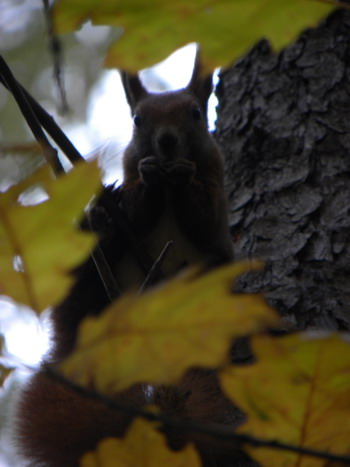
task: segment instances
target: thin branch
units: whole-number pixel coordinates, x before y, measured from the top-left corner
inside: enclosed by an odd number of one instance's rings
[[[49,44],[51,52],[53,57],[54,77],[56,81],[60,97],[61,105],[61,109],[64,114],[68,111],[68,107],[64,85],[62,77],[61,69],[62,57],[62,50],[61,43],[58,38],[55,32],[52,15],[52,9],[49,4],[49,0],[43,0],[44,12],[47,26],[47,30],[49,39]]]
[[[146,277],[154,264],[154,260],[132,228],[128,220],[117,202],[110,197],[106,197],[105,206],[111,218],[114,219],[122,233],[128,245],[130,251],[135,258],[143,273]]]
[[[149,287],[158,279],[160,271],[160,269],[168,253],[173,244],[173,241],[168,241],[161,253],[160,255],[154,263],[146,278],[139,291],[138,294],[142,293]]]
[[[73,166],[76,163],[81,161],[85,162],[85,160],[79,152],[56,123],[52,116],[48,114],[44,108],[38,103],[22,85],[16,81],[17,85],[21,90],[27,101],[31,105],[32,110],[40,124],[47,132],[50,136],[61,149]],[[0,72],[0,81],[11,93],[11,91],[2,77]]]
[[[90,398],[100,401],[109,408],[120,411],[134,417],[139,417],[147,420],[160,422],[163,426],[165,431],[168,429],[184,432],[190,432],[203,434],[225,441],[230,440],[239,444],[248,444],[257,447],[267,447],[271,448],[338,462],[346,465],[350,465],[350,457],[292,445],[275,440],[265,440],[248,435],[235,433],[230,428],[214,426],[210,424],[198,422],[191,420],[185,420],[162,414],[152,412],[132,406],[111,398],[91,389],[85,388],[71,381],[65,377],[50,365],[45,365],[43,368],[45,373],[51,378],[57,382],[67,387],[83,397]]]
[[[16,101],[20,109],[36,140],[37,140],[41,147],[45,158],[56,174],[62,173],[64,171],[57,154],[57,150],[51,146],[36,117],[36,116],[17,82],[8,66],[2,56],[0,56],[0,75],[2,75],[3,80],[6,84],[6,87],[10,90]]]
[[[0,143],[0,153],[22,153],[41,154],[41,149],[37,142],[30,142],[28,143],[18,143],[2,145]]]
[[[118,297],[122,296],[122,292],[117,283],[112,272],[104,254],[102,249],[98,243],[96,247],[91,254],[97,270],[104,286],[108,297],[111,302]],[[89,213],[86,214],[89,227],[92,232],[94,232],[91,221],[91,217]]]

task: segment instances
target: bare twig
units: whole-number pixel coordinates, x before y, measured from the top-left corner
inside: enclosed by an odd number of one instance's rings
[[[149,287],[158,279],[160,271],[160,269],[168,253],[173,244],[173,241],[168,241],[161,253],[157,259],[154,263],[146,278],[139,291],[138,294],[140,294]]]
[[[56,81],[60,97],[61,107],[62,112],[64,113],[68,111],[68,107],[64,85],[61,72],[62,66],[62,50],[61,43],[58,38],[55,32],[52,16],[52,8],[49,4],[49,0],[43,0],[44,12],[46,21],[49,40],[50,49],[53,57],[54,77]]]
[[[143,273],[146,277],[152,268],[154,264],[154,260],[145,247],[132,228],[128,220],[117,202],[109,197],[105,201],[105,206],[111,218],[114,219],[123,235],[128,245],[129,249],[135,258]]]
[[[45,158],[56,174],[62,173],[63,169],[62,165],[58,157],[56,149],[52,147],[41,127],[31,106],[28,102],[20,86],[19,86],[12,73],[2,56],[0,56],[0,74],[7,87],[11,92],[15,99],[26,121],[42,149]]]
[[[30,142],[28,143],[20,143],[1,145],[0,143],[0,153],[24,153],[41,154],[41,149],[37,142]]]
[[[167,430],[175,431],[198,433],[210,436],[225,441],[231,441],[239,445],[248,444],[257,447],[267,447],[279,450],[287,451],[341,463],[345,465],[350,465],[350,457],[292,445],[275,440],[266,440],[243,434],[234,433],[231,428],[220,427],[209,424],[187,419],[185,420],[139,408],[111,398],[91,389],[85,388],[69,380],[51,366],[47,365],[43,367],[45,372],[50,378],[67,387],[83,397],[90,398],[100,401],[108,407],[112,409],[120,411],[134,417],[139,417],[151,421],[156,421],[161,423],[166,433]]]
[[[56,123],[51,115],[49,115],[46,111],[30,94],[21,84],[16,81],[17,85],[21,90],[27,101],[31,105],[32,110],[40,124],[46,131],[60,148],[68,159],[73,165],[80,161],[86,161]],[[0,82],[11,92],[5,81],[2,77],[0,72]]]
[[[98,243],[96,247],[91,254],[97,270],[104,286],[108,297],[111,302],[118,297],[122,295],[122,292],[117,283],[107,261],[102,249]],[[91,231],[93,232],[94,230],[92,226],[90,214],[86,213],[87,219]]]

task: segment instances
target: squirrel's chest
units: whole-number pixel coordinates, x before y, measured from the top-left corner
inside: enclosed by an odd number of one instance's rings
[[[161,266],[161,270],[165,277],[173,276],[184,266],[191,264],[205,263],[207,259],[205,254],[186,238],[182,231],[174,213],[170,201],[166,198],[163,214],[150,232],[142,239],[144,245],[148,252],[152,257],[154,261],[159,257],[168,242],[172,243]],[[130,288],[137,288],[141,286],[145,278],[135,259],[129,252],[125,252],[116,265],[115,272],[117,282],[124,291]]]
[[[205,262],[205,255],[194,244],[189,241],[183,233],[175,216],[170,206],[167,206],[161,218],[154,228],[144,240],[147,248],[153,258],[158,258],[166,245],[170,241],[172,242],[162,266],[162,270],[165,275],[174,275],[179,269],[185,265],[196,263]]]

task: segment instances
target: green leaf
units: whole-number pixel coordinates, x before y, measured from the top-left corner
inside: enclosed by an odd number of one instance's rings
[[[265,38],[269,39],[275,48],[279,49],[291,42],[303,29],[313,26],[334,8],[331,3],[302,0],[187,0],[179,1],[157,0],[100,0],[98,3],[92,0],[59,0],[55,9],[56,26],[59,32],[74,31],[85,21],[91,20],[93,24],[123,27],[124,33],[121,38],[111,46],[106,61],[107,66],[120,68],[133,71],[150,66],[162,60],[176,49],[190,42],[197,42],[201,44],[204,64],[209,68],[226,65],[241,56],[260,39]]]
[[[47,167],[39,170],[26,180],[0,195],[0,293],[11,297],[16,301],[27,305],[38,312],[60,301],[74,280],[68,272],[85,258],[97,239],[93,235],[79,231],[77,222],[82,215],[84,208],[100,186],[100,174],[96,163],[90,164],[81,164],[69,173],[54,180]],[[21,205],[18,200],[18,196],[29,187],[40,184],[48,194],[49,199],[39,204],[28,206]]]

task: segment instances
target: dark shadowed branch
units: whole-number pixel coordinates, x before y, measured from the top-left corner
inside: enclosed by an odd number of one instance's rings
[[[12,94],[16,101],[22,113],[34,136],[41,148],[45,158],[56,174],[62,173],[64,171],[57,154],[57,150],[51,145],[42,129],[40,124],[31,106],[22,90],[2,56],[0,56],[0,72],[1,80]]]
[[[54,75],[57,85],[60,97],[61,109],[63,113],[68,112],[68,106],[62,75],[62,48],[61,43],[57,36],[55,32],[52,15],[52,8],[49,3],[49,0],[43,0],[43,4],[45,17],[47,26],[47,30],[49,39],[49,44],[53,59]]]
[[[198,422],[191,420],[185,420],[139,408],[120,402],[94,390],[86,388],[73,382],[65,377],[52,366],[46,365],[44,370],[48,377],[67,387],[83,397],[91,398],[104,404],[108,407],[115,410],[121,411],[133,417],[139,417],[151,421],[160,422],[165,432],[170,431],[191,432],[210,436],[225,441],[231,441],[239,446],[246,444],[256,447],[268,447],[273,449],[287,451],[318,458],[338,462],[346,465],[350,465],[350,457],[292,445],[275,440],[265,440],[248,435],[235,433],[229,428],[214,426],[210,424]]]
[[[138,293],[140,294],[145,290],[151,286],[158,279],[160,272],[161,274],[161,267],[170,249],[173,245],[173,241],[168,241],[165,246],[161,253],[153,265],[147,276]]]
[[[93,253],[91,254],[98,272],[103,284],[110,302],[111,302],[118,297],[121,296],[122,292],[117,283],[111,270],[107,260],[101,247],[98,243]],[[89,227],[92,232],[94,231],[92,224],[91,217],[91,213],[86,214]]]
[[[30,122],[33,115],[37,118],[36,119],[45,130],[60,148],[68,159],[73,165],[80,161],[86,161],[77,150],[75,147],[56,123],[53,118],[46,111],[29,93],[21,84],[16,81],[11,72],[12,78],[16,83],[16,87],[20,89],[21,93],[25,98],[31,108],[32,112],[29,116]],[[8,85],[3,76],[3,65],[8,69],[8,66],[1,56],[0,82],[11,92],[13,91]]]

